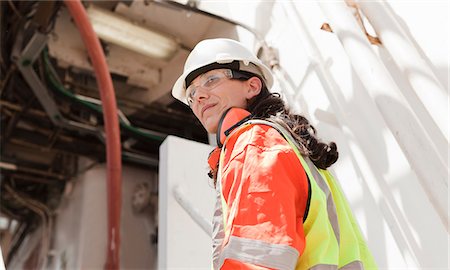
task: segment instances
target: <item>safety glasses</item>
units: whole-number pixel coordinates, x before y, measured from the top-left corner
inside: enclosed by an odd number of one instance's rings
[[[253,76],[252,74],[229,69],[217,69],[200,75],[200,81],[197,85],[191,84],[186,90],[186,94],[188,105],[192,107],[198,88],[202,88],[203,90],[210,91],[218,86],[222,83],[227,79],[231,79],[246,80]]]

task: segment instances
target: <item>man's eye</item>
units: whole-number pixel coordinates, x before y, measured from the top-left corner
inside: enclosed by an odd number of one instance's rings
[[[220,78],[218,76],[214,75],[213,76],[209,76],[205,82],[204,85],[204,87],[209,87],[213,85],[218,81],[219,81]]]

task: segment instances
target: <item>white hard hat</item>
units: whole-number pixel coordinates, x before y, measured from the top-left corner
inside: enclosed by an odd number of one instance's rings
[[[172,94],[175,98],[187,104],[187,101],[185,93],[186,89],[186,81],[191,82],[197,76],[210,70],[222,68],[230,68],[249,72],[259,76],[264,82],[269,90],[273,84],[273,76],[269,68],[262,63],[251,51],[235,40],[223,38],[218,38],[216,39],[209,39],[199,42],[190,53],[185,63],[183,74],[178,78],[173,87]]]

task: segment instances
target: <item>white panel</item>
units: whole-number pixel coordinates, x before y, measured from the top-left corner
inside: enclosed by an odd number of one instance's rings
[[[185,200],[202,214],[202,219],[211,220],[213,214],[215,199],[215,192],[207,175],[207,157],[212,148],[207,145],[175,137],[169,136],[160,147],[159,196],[159,218],[158,269],[210,269],[212,256],[211,241],[211,236],[201,229],[176,200],[173,195],[175,186],[185,195]]]
[[[106,174],[105,165],[94,167],[81,176],[82,189],[81,212],[78,229],[80,232],[78,243],[79,252],[78,257],[78,265],[82,268],[99,268],[103,267],[106,260],[106,251],[107,243],[106,239],[107,233],[107,209]]]
[[[107,230],[107,215],[106,164],[94,167],[78,177],[71,192],[66,195],[58,211],[52,256],[54,256],[53,262],[49,269],[103,269],[106,260]],[[141,268],[156,269],[156,246],[151,244],[151,234],[155,228],[155,218],[146,213],[138,214],[132,211],[131,200],[136,184],[145,182],[149,183],[156,180],[153,172],[126,166],[122,167],[122,197],[121,230],[121,269],[137,269]]]
[[[122,190],[121,229],[121,269],[156,269],[157,265],[157,245],[153,242],[153,238],[157,236],[157,200],[150,197],[149,205],[141,212],[135,211],[132,206],[133,195],[136,189],[137,185],[145,183],[151,188],[157,184],[157,177],[156,172],[127,166],[123,166]],[[157,190],[148,190],[154,192]]]

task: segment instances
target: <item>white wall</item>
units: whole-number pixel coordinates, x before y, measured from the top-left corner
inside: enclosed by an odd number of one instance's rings
[[[210,269],[212,260],[211,239],[210,235],[203,230],[199,226],[175,199],[174,192],[175,187],[181,192],[186,203],[191,205],[193,210],[201,213],[201,218],[209,223],[212,218],[215,200],[215,193],[207,175],[208,169],[206,161],[209,153],[213,147],[176,137],[170,136],[164,142],[160,149],[159,192],[159,214],[158,269]]]

